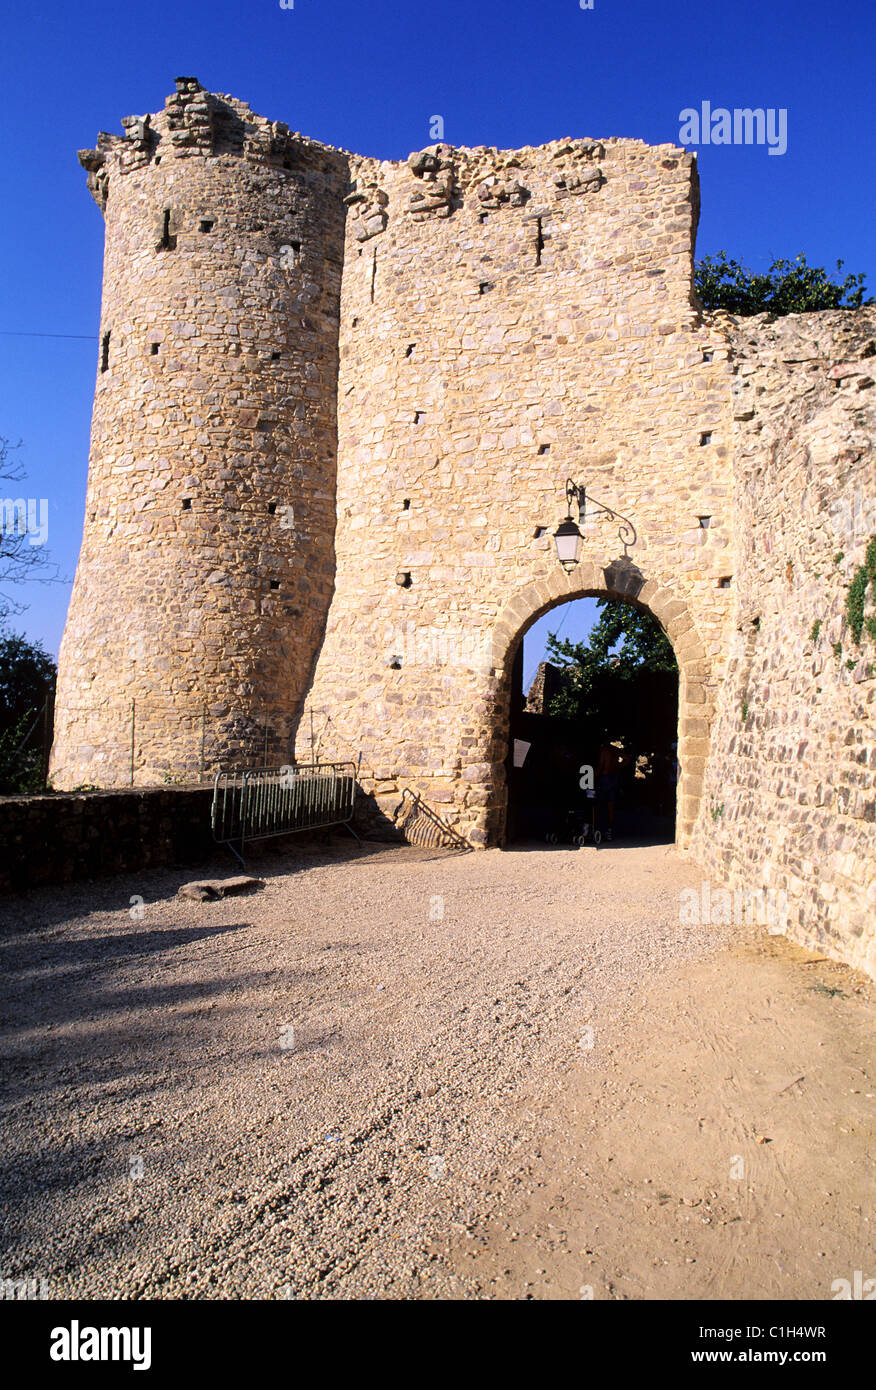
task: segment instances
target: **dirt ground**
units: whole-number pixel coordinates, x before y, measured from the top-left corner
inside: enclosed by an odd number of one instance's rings
[[[457,1269],[477,1269],[477,1292],[498,1298],[731,1299],[822,1299],[836,1297],[832,1282],[874,1273],[874,1012],[872,984],[774,936],[724,949],[705,962],[684,966],[650,990],[620,1027],[606,1030],[603,1046],[541,1117],[547,1139],[536,1155],[519,1154],[520,1166],[501,1218],[481,1228],[467,1249],[457,1241],[452,1252]]]
[[[0,900],[3,1120],[1,1278],[38,1280],[45,1297],[198,1298],[831,1299],[834,1280],[876,1276],[872,1231],[875,995],[872,982],[755,929],[681,924],[678,894],[703,876],[664,845],[461,854],[337,842],[303,845],[252,865],[266,885],[254,895],[198,904],[175,897],[179,885],[205,873],[153,872]]]

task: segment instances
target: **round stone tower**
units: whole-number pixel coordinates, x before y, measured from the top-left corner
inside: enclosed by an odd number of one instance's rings
[[[348,158],[253,114],[245,103],[206,92],[195,79],[180,78],[162,113],[124,119],[125,137],[100,135],[97,149],[79,153],[106,224],[103,299],[84,536],[60,658],[51,776],[57,788],[174,782],[214,768],[288,761],[296,720],[321,641],[333,585],[339,308]]]

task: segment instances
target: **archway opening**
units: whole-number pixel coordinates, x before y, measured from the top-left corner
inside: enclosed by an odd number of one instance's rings
[[[511,669],[510,721],[506,775],[508,794],[506,837],[507,844],[650,843],[675,841],[678,774],[679,669],[671,643],[660,623],[644,604],[604,594],[568,600],[529,624],[519,643]]]

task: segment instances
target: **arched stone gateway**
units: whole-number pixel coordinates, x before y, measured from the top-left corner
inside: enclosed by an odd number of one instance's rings
[[[496,720],[500,729],[508,729],[512,665],[524,633],[547,611],[565,602],[586,597],[601,597],[623,601],[653,615],[662,626],[672,644],[679,667],[679,709],[678,754],[680,769],[675,841],[681,849],[690,844],[701,798],[714,708],[710,663],[686,604],[680,600],[669,583],[645,577],[635,565],[618,561],[602,564],[583,560],[570,575],[558,567],[545,579],[519,590],[503,609],[493,630],[493,667],[500,682],[497,693]],[[496,786],[504,785],[505,764],[494,763]]]

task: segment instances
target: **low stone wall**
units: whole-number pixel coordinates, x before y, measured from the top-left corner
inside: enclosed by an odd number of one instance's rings
[[[171,865],[195,865],[225,855],[230,869],[234,862],[229,852],[213,840],[211,826],[212,785],[186,788],[141,788],[0,798],[0,893],[13,892],[42,884],[70,882]],[[358,835],[367,840],[400,842],[403,838],[392,817],[385,814],[373,799],[358,788],[352,821]],[[260,854],[267,846],[280,851],[300,842],[302,835],[322,835],[330,832],[321,830],[248,842],[248,854],[257,844]]]
[[[137,789],[0,798],[0,892],[11,892],[42,884],[68,882],[184,862],[197,864],[218,852],[211,833],[210,812],[213,787]]]

